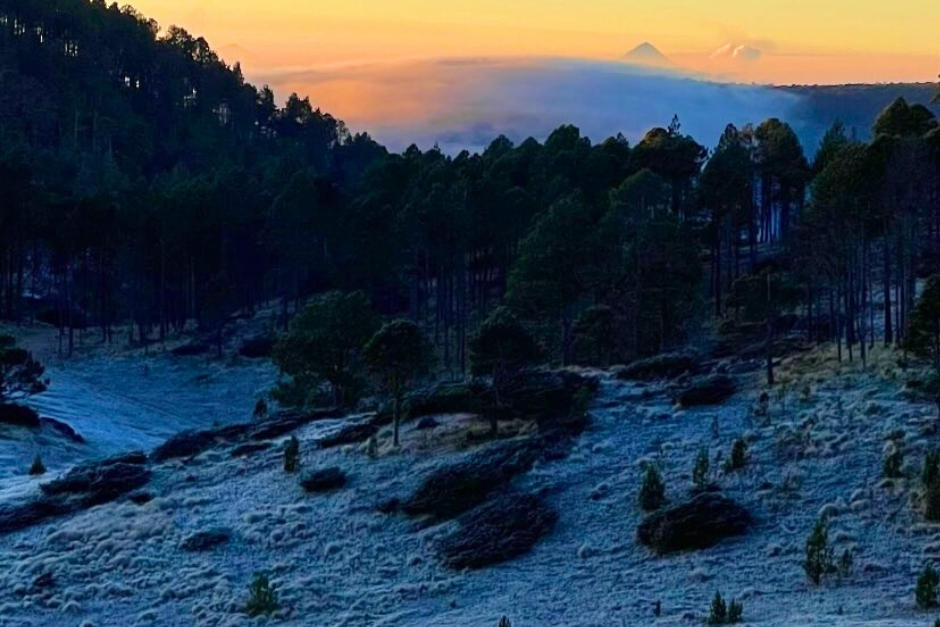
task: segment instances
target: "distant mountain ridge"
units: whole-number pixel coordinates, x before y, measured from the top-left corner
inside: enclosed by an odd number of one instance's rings
[[[624,55],[623,60],[632,64],[653,67],[674,67],[673,62],[657,48],[652,44],[648,42],[643,42],[632,49]]]

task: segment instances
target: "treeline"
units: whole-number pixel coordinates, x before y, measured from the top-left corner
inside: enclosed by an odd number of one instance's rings
[[[64,330],[95,327],[110,342],[117,324],[132,321],[132,341],[148,343],[195,320],[206,330],[220,329],[229,315],[279,298],[284,325],[308,295],[333,289],[364,292],[380,315],[411,317],[432,338],[445,370],[462,374],[467,365],[467,338],[497,304],[507,304],[537,334],[556,361],[608,364],[669,349],[693,336],[709,310],[728,323],[765,321],[801,307],[808,339],[838,339],[852,357],[880,334],[885,342],[901,341],[913,304],[915,277],[935,263],[938,250],[937,123],[927,108],[897,100],[874,122],[872,143],[860,144],[835,124],[810,164],[793,130],[780,119],[726,130],[711,151],[683,132],[677,119],[631,146],[621,135],[594,145],[573,126],[561,126],[544,141],[496,139],[483,153],[451,156],[414,147],[395,155],[294,95],[280,108],[269,89],[246,84],[238,66],[228,67],[203,40],[174,27],[164,31],[132,10],[84,0],[0,1],[0,316],[17,319],[39,314]]]
[[[306,179],[317,193],[305,200],[322,215],[336,211],[341,199],[368,166],[387,152],[365,135],[351,135],[340,121],[312,107],[309,101],[293,95],[283,108],[275,105],[273,92],[246,84],[238,66],[227,67],[203,40],[173,26],[161,35],[156,24],[127,7],[83,0],[1,1],[0,12],[0,316],[19,320],[35,309],[65,329],[95,325],[109,341],[116,323],[132,319],[137,325],[137,341],[148,341],[193,318],[212,325],[234,308],[249,307],[274,294],[292,294],[318,287],[312,279],[304,286],[287,265],[299,242],[319,226],[315,217],[303,217],[309,227],[282,245],[280,235],[291,232],[290,191],[306,194]]]

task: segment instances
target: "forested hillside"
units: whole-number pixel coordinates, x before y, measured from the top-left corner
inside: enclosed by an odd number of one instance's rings
[[[812,164],[787,121],[771,119],[742,128],[728,127],[719,139],[685,136],[678,120],[649,132],[635,147],[620,136],[593,143],[572,125],[559,128],[543,142],[495,139],[484,153],[448,156],[437,150],[392,153],[295,95],[279,108],[270,89],[247,85],[238,66],[228,67],[204,41],[175,26],[164,30],[131,9],[80,0],[6,1],[0,7],[0,314],[15,321],[34,316],[58,324],[69,341],[74,328],[95,328],[111,342],[117,325],[133,321],[132,341],[152,342],[196,319],[205,331],[217,330],[233,312],[279,298],[286,321],[306,296],[330,289],[363,290],[378,313],[411,317],[432,337],[445,370],[463,372],[467,363],[467,338],[496,304],[508,304],[541,338],[555,361],[588,363],[622,361],[663,351],[688,339],[715,314],[725,330],[765,323],[770,336],[799,307],[807,338],[840,340],[852,356],[875,340],[900,341],[913,307],[915,277],[936,261],[940,236],[940,133],[929,109],[898,100],[872,121],[872,143],[860,143],[839,124],[826,135]]]

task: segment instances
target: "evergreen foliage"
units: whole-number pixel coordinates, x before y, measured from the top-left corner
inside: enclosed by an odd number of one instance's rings
[[[46,472],[46,468],[39,454],[37,454],[34,459],[30,467],[29,471],[29,475],[34,476],[42,475]]]
[[[285,444],[283,454],[283,463],[284,471],[288,473],[295,473],[299,469],[300,463],[300,446],[299,441],[295,435],[292,435]]]
[[[339,406],[355,402],[357,362],[361,349],[380,326],[380,321],[364,293],[360,291],[349,293],[331,291],[316,297],[291,321],[289,332],[280,338],[274,349],[273,357],[281,372],[291,377],[294,385],[314,385],[318,380],[326,381],[332,386],[334,403]],[[300,389],[300,397],[308,398],[314,390]]]
[[[642,509],[646,511],[653,511],[660,508],[665,503],[665,487],[658,469],[654,464],[648,464],[644,474],[644,478],[638,498],[639,503]]]
[[[805,556],[803,567],[812,584],[819,585],[824,577],[836,571],[836,566],[834,562],[834,550],[829,546],[828,535],[828,525],[824,518],[820,518],[816,523],[813,530],[806,543]]]
[[[697,454],[692,471],[692,481],[695,486],[700,487],[707,485],[710,466],[709,457],[707,449],[702,447]]]
[[[0,335],[0,404],[22,399],[32,395],[41,393],[46,390],[49,381],[43,379],[44,367],[26,350],[16,346],[16,341],[12,336]]]
[[[491,413],[491,431],[496,434],[498,413],[502,405],[502,399],[513,378],[522,368],[537,363],[543,353],[538,344],[516,317],[506,307],[498,307],[485,320],[478,331],[471,339],[469,344],[471,372],[475,375],[491,375],[493,388],[496,396],[496,412]]]
[[[917,579],[915,590],[915,600],[918,607],[922,609],[929,609],[937,605],[937,600],[936,591],[940,578],[937,573],[932,564],[927,563],[919,575]]]
[[[415,323],[405,320],[395,320],[384,325],[370,338],[364,348],[364,361],[380,387],[392,398],[393,406],[394,445],[399,446],[399,432],[404,394],[413,383],[430,369],[434,359],[431,347]]]

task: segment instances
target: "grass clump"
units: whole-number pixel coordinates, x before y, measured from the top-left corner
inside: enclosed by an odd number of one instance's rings
[[[245,607],[245,613],[249,616],[253,617],[261,615],[269,615],[275,612],[279,608],[277,588],[276,585],[271,584],[267,576],[262,573],[255,573],[254,578],[249,588],[249,599]]]

